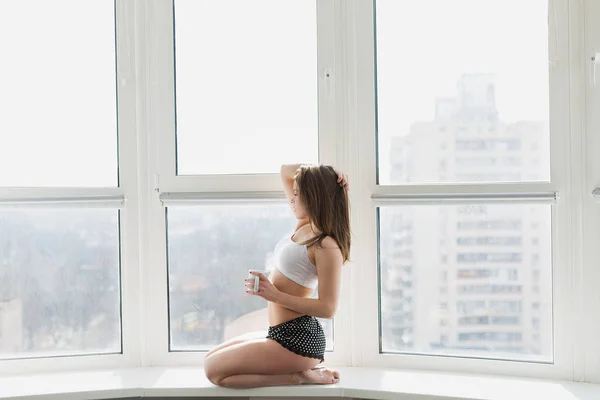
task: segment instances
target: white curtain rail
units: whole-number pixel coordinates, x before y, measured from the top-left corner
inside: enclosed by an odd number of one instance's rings
[[[556,204],[558,200],[558,192],[549,192],[545,193],[418,193],[385,193],[381,193],[372,195],[372,200],[377,204],[429,204],[431,205],[483,203],[515,203]]]
[[[122,208],[125,202],[125,195],[79,195],[77,196],[36,197],[9,197],[0,199],[0,208],[42,208],[46,207],[51,208]]]
[[[196,192],[192,193],[188,192],[164,192],[159,194],[159,198],[164,206],[181,205],[210,205],[233,204],[256,203],[281,203],[286,200],[283,192],[263,192],[257,191],[255,192]]]

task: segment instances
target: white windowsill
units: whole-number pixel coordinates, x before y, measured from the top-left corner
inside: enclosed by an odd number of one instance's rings
[[[90,399],[101,399],[131,397],[269,397],[273,396],[332,397],[371,399],[467,399],[487,400],[492,399],[512,399],[593,400],[600,399],[600,385],[591,384],[490,376],[462,375],[446,373],[351,367],[339,368],[341,375],[340,384],[324,386],[297,386],[264,388],[245,390],[218,388],[208,382],[201,368],[184,368],[147,367],[143,368],[14,376],[0,378],[0,399]]]

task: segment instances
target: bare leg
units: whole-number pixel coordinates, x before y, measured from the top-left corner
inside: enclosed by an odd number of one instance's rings
[[[284,385],[336,383],[339,378],[337,371],[332,371],[325,368],[313,368],[318,364],[318,360],[298,355],[284,348],[275,341],[268,339],[259,339],[237,344],[224,348],[205,359],[205,372],[207,377],[213,384],[233,388],[248,388],[266,386]]]
[[[339,382],[339,372],[323,368],[316,368],[302,372],[280,375],[264,375],[252,374],[232,375],[220,381],[221,386],[233,388],[251,388],[273,386],[282,386],[308,384],[333,384]]]
[[[299,384],[296,374],[272,375],[244,374],[242,375],[233,375],[222,379],[219,383],[220,386],[232,388],[250,388],[274,386],[300,385]]]
[[[228,340],[224,342],[212,349],[205,355],[205,359],[216,352],[223,349],[233,345],[243,343],[247,341],[266,337],[267,333],[258,331],[260,332],[253,332],[238,336]]]

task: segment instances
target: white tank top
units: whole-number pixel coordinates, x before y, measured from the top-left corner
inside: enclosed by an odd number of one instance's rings
[[[316,267],[309,259],[307,246],[296,243],[292,240],[291,233],[281,240],[276,246],[274,252],[274,259],[276,268],[286,277],[300,285],[311,289],[315,289],[318,283]]]

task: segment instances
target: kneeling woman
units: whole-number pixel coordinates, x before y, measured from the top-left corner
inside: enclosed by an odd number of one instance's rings
[[[339,372],[326,368],[315,368],[324,361],[325,337],[322,327],[317,318],[332,318],[337,310],[340,288],[342,266],[349,258],[350,238],[348,188],[346,177],[330,166],[316,165],[284,165],[281,169],[281,177],[285,194],[297,221],[295,232],[281,240],[275,248],[275,268],[270,277],[254,272],[261,279],[258,292],[253,292],[253,279],[246,279],[246,291],[250,294],[259,296],[268,301],[269,328],[267,337],[256,339],[238,337],[224,343],[210,351],[205,357],[205,371],[209,380],[216,385],[234,388],[245,388],[305,384],[331,384],[339,381]],[[318,299],[309,298],[318,284]]]

